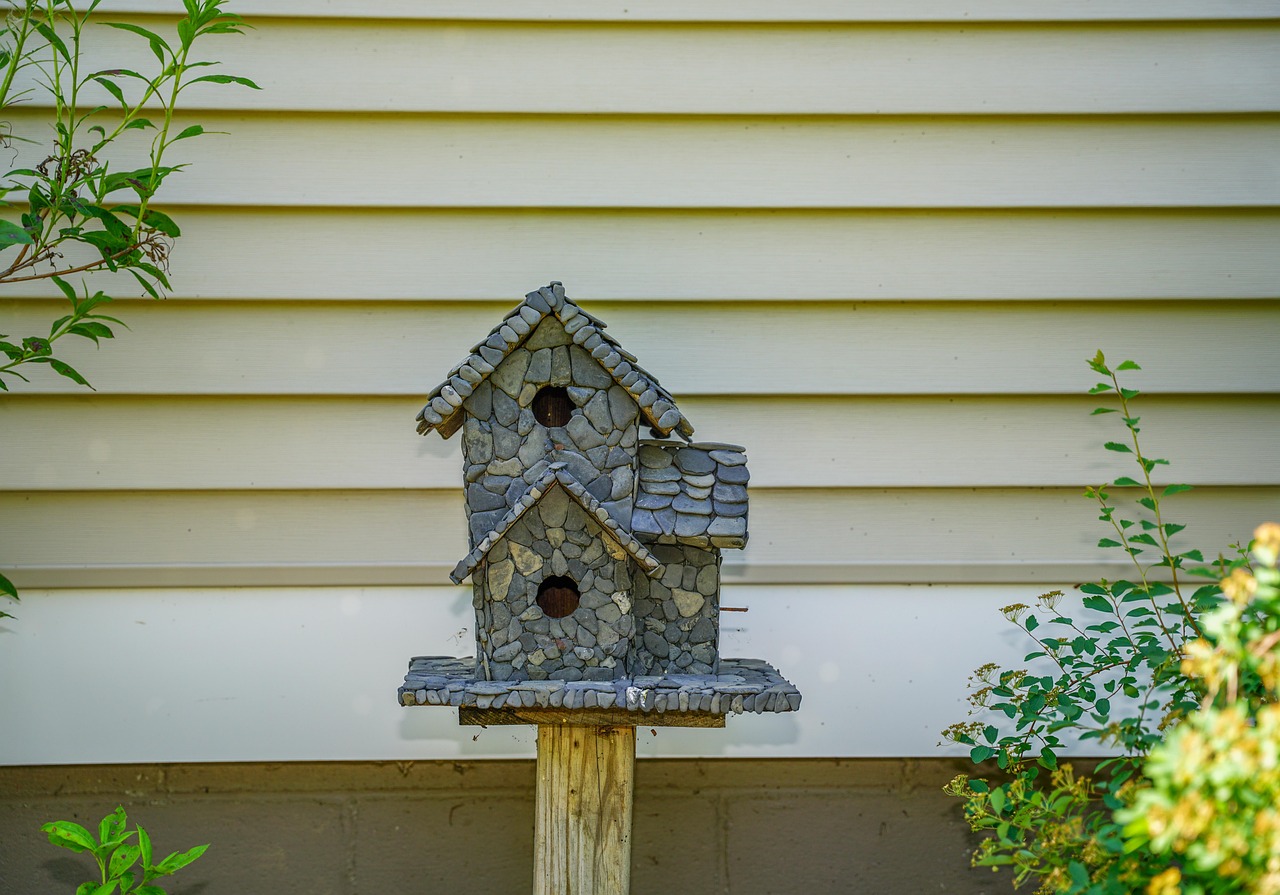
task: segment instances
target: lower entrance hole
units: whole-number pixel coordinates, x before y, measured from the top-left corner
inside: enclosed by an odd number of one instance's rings
[[[536,602],[546,616],[553,618],[561,618],[571,615],[579,606],[580,594],[576,584],[570,577],[553,575],[545,578],[539,586]]]

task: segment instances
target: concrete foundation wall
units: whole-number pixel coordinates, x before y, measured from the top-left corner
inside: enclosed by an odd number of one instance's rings
[[[208,854],[173,878],[172,895],[354,895],[368,893],[524,893],[532,887],[533,761],[321,763],[0,767],[0,891],[7,893],[69,893],[92,874],[92,860],[49,846],[38,826],[49,820],[74,820],[92,829],[118,802],[149,831],[159,855],[209,841]],[[940,789],[964,764],[939,760],[669,760],[638,763],[633,854],[633,893],[780,893],[973,893],[1012,892],[1006,878],[967,868],[972,838],[960,817],[959,804]]]

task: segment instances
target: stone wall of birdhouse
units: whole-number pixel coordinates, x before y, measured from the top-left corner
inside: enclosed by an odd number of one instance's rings
[[[546,317],[522,344],[510,352],[484,381],[477,383],[463,405],[467,414],[462,437],[466,486],[466,506],[472,546],[493,528],[528,487],[545,473],[550,463],[559,462],[597,498],[615,520],[629,528],[635,487],[634,463],[638,437],[639,408],[632,394],[617,384],[588,351],[573,342],[572,334],[554,317]],[[574,408],[566,425],[546,427],[537,421],[531,404],[543,386],[565,386]]]
[[[637,633],[630,663],[633,674],[717,674],[719,669],[718,627],[721,551],[688,545],[657,544],[650,547],[652,555],[664,564],[664,574],[657,580],[635,575],[632,593],[632,610],[636,618]]]
[[[514,523],[489,552],[485,563],[473,573],[474,604],[477,611],[477,673],[488,680],[612,680],[625,676],[635,628],[631,607],[632,570],[628,556],[603,527],[560,487],[553,487]],[[536,601],[541,582],[552,575],[569,577],[578,587],[579,607],[564,618],[548,618]]]

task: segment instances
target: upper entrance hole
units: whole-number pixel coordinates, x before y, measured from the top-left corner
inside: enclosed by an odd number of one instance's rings
[[[567,425],[573,409],[573,404],[565,387],[555,386],[546,386],[539,390],[535,396],[532,405],[533,412],[536,420],[541,424],[548,427],[557,427]]]

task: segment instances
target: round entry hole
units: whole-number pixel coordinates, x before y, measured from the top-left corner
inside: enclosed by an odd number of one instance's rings
[[[566,388],[557,386],[545,386],[536,393],[532,405],[533,412],[536,420],[541,424],[548,427],[557,427],[566,425],[569,421],[573,408],[573,404]]]
[[[536,602],[547,617],[562,618],[571,615],[579,605],[580,594],[574,580],[564,576],[548,576],[539,586]]]

